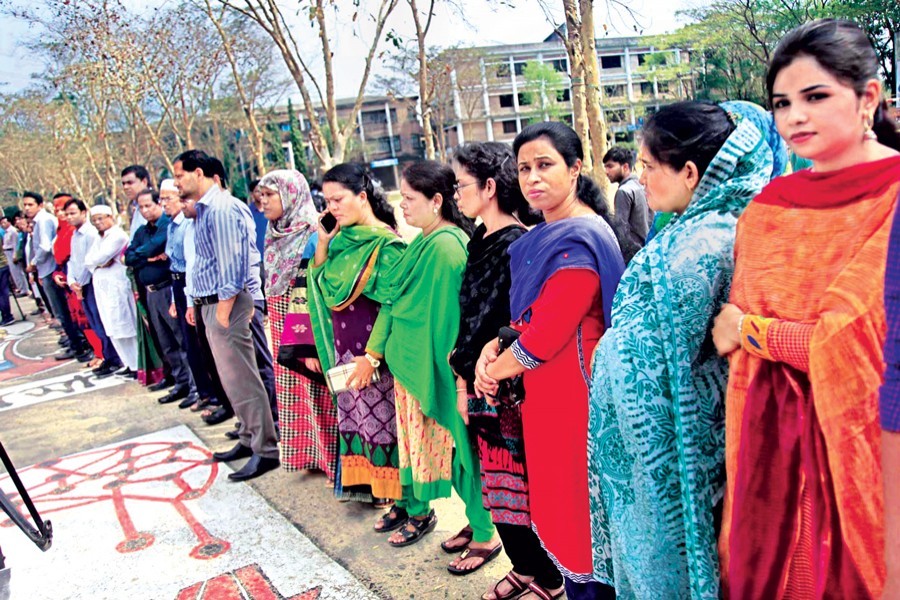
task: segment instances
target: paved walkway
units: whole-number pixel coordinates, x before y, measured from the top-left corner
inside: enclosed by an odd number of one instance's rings
[[[435,533],[413,547],[394,550],[370,527],[380,512],[355,503],[341,504],[334,501],[321,476],[275,472],[246,484],[226,480],[231,467],[210,462],[210,452],[231,447],[224,435],[232,423],[208,427],[193,413],[155,402],[157,397],[135,383],[112,378],[97,380],[76,361],[56,362],[56,335],[41,325],[22,321],[0,331],[0,436],[43,515],[54,523],[54,545],[43,554],[6,521],[0,519],[0,543],[11,571],[11,600],[139,598],[173,600],[428,598],[476,598],[510,568],[502,558],[466,578],[453,577],[444,570],[450,559],[437,545],[465,524],[461,503],[455,498],[435,503],[440,522]],[[4,473],[0,478],[0,488],[11,494],[12,485]]]

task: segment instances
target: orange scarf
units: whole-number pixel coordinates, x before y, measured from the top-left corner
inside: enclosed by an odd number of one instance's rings
[[[732,598],[783,598],[788,592],[811,598],[830,597],[879,598],[884,581],[883,545],[884,535],[878,392],[883,375],[882,348],[886,330],[883,297],[887,244],[900,184],[900,156],[829,173],[802,172],[773,181],[747,209],[738,223],[735,247],[736,265],[730,300],[748,314],[814,324],[807,374],[782,363],[767,361],[740,350],[731,356],[726,411],[726,460],[728,485],[720,547],[724,591]]]

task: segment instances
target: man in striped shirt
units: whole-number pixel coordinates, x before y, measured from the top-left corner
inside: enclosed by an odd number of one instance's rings
[[[248,288],[251,281],[248,220],[248,207],[216,184],[208,155],[200,150],[190,150],[178,156],[174,163],[174,178],[182,198],[195,200],[196,220],[194,225],[196,260],[192,274],[195,307],[201,310],[206,332],[223,387],[241,423],[239,444],[227,452],[214,453],[215,460],[224,462],[250,457],[249,461],[238,471],[229,475],[229,479],[236,481],[252,479],[279,466],[276,433],[266,392],[257,367],[250,324],[255,308]]]

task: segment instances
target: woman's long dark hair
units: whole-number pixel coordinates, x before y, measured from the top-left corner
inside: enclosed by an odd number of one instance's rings
[[[779,72],[788,66],[796,59],[803,56],[811,57],[824,69],[837,79],[852,87],[859,97],[863,94],[866,84],[873,79],[878,80],[878,59],[874,48],[863,30],[853,22],[833,19],[822,19],[806,23],[790,31],[779,43],[773,53],[766,80],[770,104],[772,100],[774,82]],[[880,143],[900,151],[900,133],[892,117],[886,100],[882,100],[874,115],[873,129]]]
[[[443,201],[441,205],[441,217],[461,228],[470,238],[474,230],[474,222],[462,214],[456,203],[455,196],[456,177],[454,171],[447,165],[431,160],[425,160],[410,164],[402,171],[402,177],[410,187],[430,199],[434,198],[437,194],[441,194]]]
[[[642,142],[644,146],[657,161],[679,172],[689,160],[695,164],[701,179],[709,165],[736,127],[725,110],[715,104],[707,102],[687,101],[664,106],[648,120],[642,130]]]
[[[382,189],[373,178],[367,167],[360,163],[343,163],[335,166],[324,174],[322,183],[337,183],[357,195],[365,192],[370,205],[376,218],[396,230],[397,224],[393,208],[388,202]]]
[[[494,179],[499,209],[504,213],[514,216],[524,225],[534,225],[544,220],[540,212],[532,209],[522,194],[517,179],[516,159],[510,147],[506,144],[498,142],[476,142],[466,144],[459,148],[454,156],[455,162],[475,179],[479,188],[484,189],[488,179]]]
[[[575,131],[566,124],[559,122],[540,122],[526,126],[515,138],[513,144],[513,153],[517,157],[522,146],[541,137],[548,140],[562,157],[568,167],[573,167],[577,160],[584,160],[582,144]],[[619,237],[617,228],[609,212],[609,207],[602,192],[595,182],[588,175],[580,174],[577,183],[576,196],[582,202],[603,218],[613,229]]]

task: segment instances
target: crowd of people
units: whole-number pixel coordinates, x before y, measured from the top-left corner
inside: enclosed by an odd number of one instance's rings
[[[875,52],[862,29],[848,22],[821,19],[796,28],[781,41],[773,55],[766,82],[773,112],[745,102],[682,102],[663,107],[646,121],[640,136],[640,176],[631,151],[614,147],[603,159],[609,179],[619,185],[611,211],[599,187],[583,172],[582,142],[571,128],[557,121],[528,124],[511,145],[478,141],[458,147],[450,164],[424,160],[405,166],[400,184],[402,218],[418,233],[409,241],[400,237],[394,209],[364,164],[344,163],[327,170],[315,195],[299,171],[274,170],[253,183],[249,206],[229,193],[221,162],[198,149],[182,153],[157,191],[145,167],[131,165],[122,172],[122,190],[134,210],[129,238],[107,205],[92,206],[63,194],[54,199],[55,219],[37,193],[24,193],[22,211],[7,215],[1,283],[41,300],[61,330],[62,358],[95,359],[98,377],[117,374],[169,393],[158,400],[201,412],[209,424],[237,417],[233,449],[213,454],[216,461],[249,460],[228,478],[245,481],[277,468],[322,472],[339,502],[363,502],[385,511],[372,526],[395,548],[417,543],[437,526],[433,500],[459,494],[469,525],[442,543],[452,575],[471,574],[505,550],[514,568],[482,594],[482,599],[731,598],[900,598],[900,225],[893,218],[900,190],[900,136],[882,95]],[[0,301],[3,324],[12,319],[5,293]],[[803,158],[812,166],[789,172]]]

